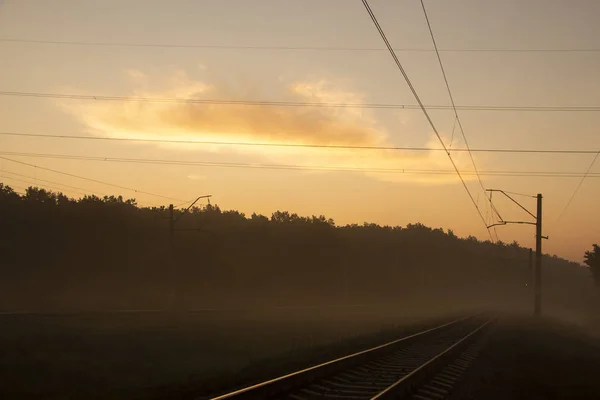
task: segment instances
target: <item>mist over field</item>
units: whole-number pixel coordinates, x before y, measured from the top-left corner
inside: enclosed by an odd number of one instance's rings
[[[174,228],[171,237],[168,207],[146,208],[120,196],[69,198],[62,194],[31,187],[21,196],[4,184],[0,188],[0,243],[2,256],[0,290],[2,330],[0,334],[0,376],[4,394],[48,397],[64,395],[99,399],[125,395],[134,398],[167,398],[172,395],[217,393],[235,384],[265,379],[388,341],[430,325],[481,311],[530,316],[533,307],[532,274],[529,264],[529,250],[514,244],[482,242],[473,237],[459,238],[450,230],[433,229],[418,223],[399,228],[369,224],[338,226],[325,216],[302,217],[288,212],[249,216],[213,205],[174,210]],[[593,319],[593,285],[588,269],[557,257],[544,256],[543,305],[545,315],[567,323],[588,326]],[[31,369],[38,371],[35,385],[29,379]]]
[[[433,229],[417,223],[396,227],[369,224],[338,226],[325,216],[302,217],[288,212],[277,212],[269,217],[255,214],[246,216],[234,210],[223,210],[214,205],[195,207],[180,218],[181,210],[175,212],[176,227],[171,238],[169,233],[168,210],[164,208],[138,208],[134,201],[116,197],[70,199],[63,195],[32,188],[22,197],[2,185],[0,193],[1,238],[3,259],[0,304],[4,311],[42,312],[132,310],[202,310],[219,309],[238,310],[313,307],[316,312],[324,307],[361,307],[386,304],[410,312],[450,309],[505,308],[526,311],[531,308],[533,279],[529,264],[529,250],[514,244],[482,242],[472,237],[459,239],[449,230]],[[588,269],[556,257],[544,256],[544,301],[559,312],[583,312],[593,288]]]

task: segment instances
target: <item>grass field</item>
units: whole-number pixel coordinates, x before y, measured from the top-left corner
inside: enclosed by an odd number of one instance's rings
[[[510,399],[591,399],[600,399],[600,383],[598,379],[598,366],[600,362],[600,343],[598,333],[586,327],[579,326],[549,318],[535,319],[529,317],[501,318],[490,334],[482,351],[465,376],[451,399],[463,400],[474,399],[499,400]]]
[[[34,398],[55,399],[78,398],[94,399],[117,398],[151,398],[163,393],[206,393],[228,387],[260,375],[256,371],[269,374],[296,366],[292,363],[282,366],[280,360],[293,359],[300,363],[331,356],[331,351],[344,352],[381,339],[391,331],[434,317],[434,312],[416,314],[387,307],[318,308],[259,311],[199,312],[178,314],[158,312],[120,313],[0,315],[0,398]]]

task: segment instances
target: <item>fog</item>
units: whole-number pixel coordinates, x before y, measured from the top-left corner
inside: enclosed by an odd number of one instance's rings
[[[125,310],[234,311],[259,309],[263,313],[308,309],[312,313],[354,310],[384,306],[400,313],[414,314],[474,309],[500,309],[527,312],[532,308],[533,280],[528,251],[515,242],[509,245],[456,237],[451,230],[433,229],[417,223],[402,227],[381,226],[373,224],[338,226],[324,216],[303,217],[289,212],[277,212],[269,217],[254,214],[248,217],[234,210],[223,211],[217,206],[195,207],[182,217],[182,211],[175,210],[176,227],[170,232],[167,208],[138,208],[134,201],[117,197],[70,199],[63,195],[31,188],[23,197],[2,186],[0,208],[3,262],[0,301],[4,312],[67,312]],[[589,269],[557,257],[543,256],[542,289],[545,309],[560,314],[585,314],[594,292],[593,283]]]
[[[199,207],[182,216],[182,211],[175,211],[176,227],[170,236],[168,208],[138,208],[133,201],[118,197],[70,199],[62,195],[31,188],[22,196],[1,185],[0,200],[2,275],[0,286],[2,371],[12,378],[2,383],[16,392],[35,394],[62,393],[90,397],[89,388],[101,382],[106,391],[138,393],[180,385],[191,385],[191,391],[209,392],[238,374],[249,377],[282,373],[273,367],[286,358],[288,370],[395,338],[402,332],[429,323],[480,312],[525,316],[533,313],[533,288],[528,249],[512,244],[481,242],[474,238],[457,238],[450,230],[434,229],[415,223],[402,228],[371,224],[340,226],[323,216],[302,217],[288,212],[277,212],[269,217],[222,210],[217,206]],[[594,317],[595,290],[589,269],[557,257],[543,256],[542,312],[545,317],[590,328]],[[42,372],[33,387],[29,381],[31,367]],[[215,387],[196,386],[210,381]]]

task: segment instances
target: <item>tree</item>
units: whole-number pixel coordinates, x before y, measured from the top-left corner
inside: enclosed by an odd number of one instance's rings
[[[584,263],[588,265],[592,273],[596,286],[600,287],[600,248],[597,244],[593,244],[593,251],[586,251],[584,257],[585,258]]]
[[[207,304],[248,307],[274,303],[274,299],[281,304],[335,304],[345,295],[362,304],[412,302],[420,307],[457,300],[457,305],[499,301],[507,297],[528,299],[529,291],[515,292],[516,284],[522,279],[527,252],[516,243],[499,245],[473,237],[461,238],[453,232],[414,223],[405,228],[370,223],[336,226],[333,220],[319,214],[306,217],[283,210],[274,212],[271,218],[257,213],[248,215],[235,210],[221,210],[218,205],[193,206],[178,225],[172,241],[176,252],[177,273],[168,267],[172,261],[166,207],[141,208],[135,201],[116,194],[103,196],[88,195],[77,199],[39,188],[29,188],[23,196],[0,182],[0,302],[3,308],[82,309],[137,307],[158,308],[169,303],[175,286],[181,291],[182,306],[203,307]],[[580,301],[587,301],[587,294],[578,289],[590,287],[587,272],[581,275],[581,265],[544,255],[549,296],[571,300],[581,292]],[[599,258],[596,250],[588,256],[592,266]],[[175,219],[184,211],[176,208]]]
[[[0,183],[0,201],[4,201],[9,202],[7,201],[15,202],[20,200],[20,198],[19,194],[14,191],[10,186],[5,185],[2,183]]]
[[[258,224],[262,226],[267,225],[269,222],[269,218],[261,214],[253,213],[250,219],[253,223]]]

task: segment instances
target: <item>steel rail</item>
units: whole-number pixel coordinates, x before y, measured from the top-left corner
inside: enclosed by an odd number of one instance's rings
[[[391,398],[398,395],[404,388],[405,391],[410,388],[412,380],[419,377],[419,375],[424,373],[428,367],[432,366],[435,363],[462,344],[493,321],[495,319],[491,318],[453,344],[424,363],[406,375],[399,379],[393,384],[369,400],[382,400],[387,398]]]
[[[330,366],[371,354],[396,344],[434,332],[474,317],[474,315],[463,317],[446,323],[391,341],[381,345],[357,352],[332,360],[291,373],[272,379],[249,386],[212,398],[211,400],[221,400],[228,399],[243,395],[252,396],[251,392],[271,386],[284,383],[295,378],[306,377]]]

